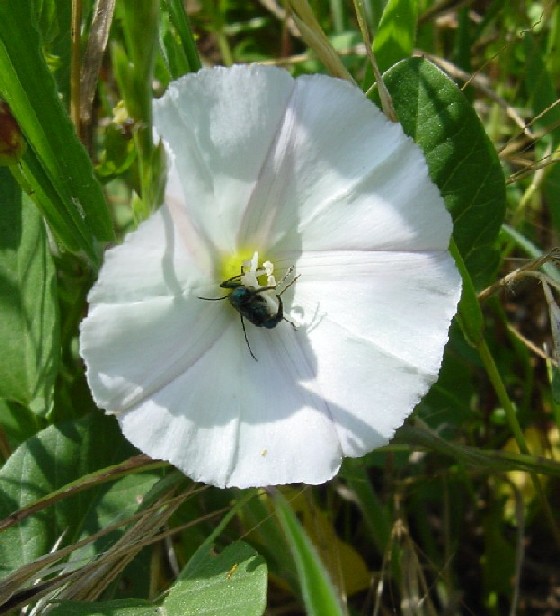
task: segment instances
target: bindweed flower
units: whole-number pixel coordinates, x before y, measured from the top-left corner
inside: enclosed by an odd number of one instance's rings
[[[321,75],[293,78],[283,70],[258,66],[204,69],[172,83],[165,95],[154,103],[155,127],[166,145],[169,168],[164,205],[118,246],[108,251],[98,280],[89,295],[90,311],[81,328],[81,352],[87,367],[87,377],[97,405],[118,417],[124,436],[145,453],[169,461],[194,479],[220,486],[246,487],[297,482],[320,483],[334,476],[344,456],[358,457],[386,443],[435,380],[460,292],[460,277],[447,250],[452,224],[442,199],[430,179],[422,153],[397,125],[390,123],[358,89],[348,83]]]

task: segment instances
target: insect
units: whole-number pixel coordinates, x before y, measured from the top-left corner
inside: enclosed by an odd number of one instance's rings
[[[288,322],[295,328],[293,323],[284,317],[282,300],[281,296],[289,287],[293,285],[299,276],[295,277],[280,293],[275,295],[277,302],[277,307],[273,307],[273,302],[262,294],[267,291],[276,290],[276,286],[253,287],[244,285],[241,280],[243,273],[222,282],[219,287],[232,290],[228,295],[218,298],[212,298],[198,297],[207,301],[220,301],[228,298],[230,303],[239,313],[245,340],[250,354],[254,360],[258,361],[251,349],[247,335],[244,319],[246,319],[257,327],[263,327],[267,329],[273,329],[282,321]],[[281,282],[285,280],[293,271],[293,266],[286,273]]]
[[[226,577],[228,580],[232,578],[232,577],[239,567],[239,565],[238,563],[234,563],[228,572],[227,571]]]

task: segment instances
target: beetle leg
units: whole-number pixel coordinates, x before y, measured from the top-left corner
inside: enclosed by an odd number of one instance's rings
[[[243,316],[240,314],[240,318],[243,331],[245,340],[250,354],[252,358],[256,361],[258,361],[251,348],[248,339],[244,322]]]
[[[281,296],[286,290],[294,284],[301,275],[301,274],[294,277],[285,287],[281,292],[281,293],[276,296],[279,302],[279,308],[277,314],[281,320],[285,321],[291,325],[294,330],[298,330],[294,322],[284,316],[283,311],[283,305],[282,301]],[[292,266],[287,272],[283,278],[281,282],[283,282],[286,277],[293,271],[294,267]]]
[[[295,276],[285,287],[281,292],[280,295],[281,295],[289,288],[294,284],[301,275],[300,273],[299,275]],[[292,271],[293,271],[293,266],[287,273],[284,277],[281,282],[282,283],[288,274]]]

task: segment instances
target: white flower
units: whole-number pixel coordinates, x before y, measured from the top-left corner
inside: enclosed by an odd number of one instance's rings
[[[447,249],[452,226],[441,196],[430,180],[421,150],[349,83],[319,75],[293,78],[283,70],[258,66],[204,69],[172,83],[164,97],[154,103],[155,127],[167,145],[170,167],[164,205],[117,247],[108,251],[98,281],[89,295],[90,311],[81,328],[81,351],[96,404],[117,416],[125,436],[149,456],[168,460],[194,479],[221,486],[245,487],[296,482],[321,483],[335,475],[343,456],[359,456],[386,443],[437,377],[450,323],[460,295],[460,278]]]

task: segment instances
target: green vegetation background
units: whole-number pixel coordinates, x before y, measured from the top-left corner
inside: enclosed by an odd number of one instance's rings
[[[93,615],[196,614],[336,614],[560,614],[560,461],[560,392],[557,366],[560,314],[554,295],[560,280],[555,249],[560,228],[560,168],[556,163],[560,138],[560,8],[555,1],[351,0],[310,1],[172,0],[1,0],[0,11],[0,211],[0,613]],[[451,248],[463,275],[465,289],[438,381],[390,445],[359,460],[347,460],[339,476],[325,486],[262,491],[219,490],[196,485],[166,465],[141,456],[124,440],[114,421],[94,408],[77,351],[78,326],[106,244],[118,240],[158,205],[162,185],[160,149],[152,144],[151,102],[174,78],[205,65],[259,61],[285,66],[295,74],[325,72],[354,80],[379,101],[369,50],[370,41],[399,121],[425,152],[432,178],[438,184],[456,224]]]

